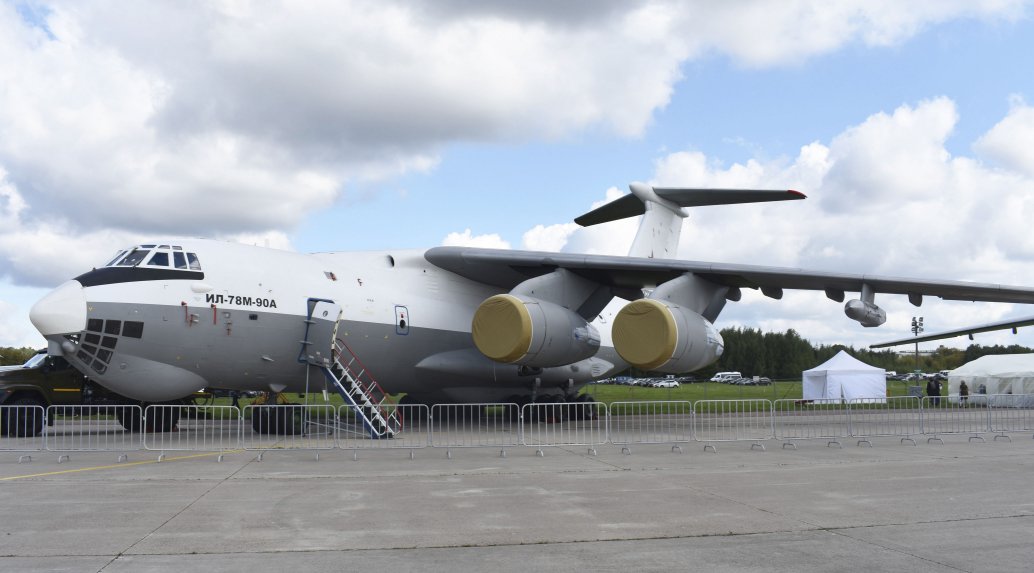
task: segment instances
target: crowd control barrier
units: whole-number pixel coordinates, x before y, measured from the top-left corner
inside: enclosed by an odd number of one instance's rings
[[[857,445],[866,444],[872,446],[871,437],[898,437],[900,444],[909,441],[916,446],[914,436],[921,433],[920,399],[913,396],[903,396],[874,399],[855,399],[847,401],[849,427],[848,432],[851,437],[857,439]]]
[[[693,441],[693,403],[686,401],[632,402],[612,402],[608,409],[608,436],[610,443],[622,446],[622,452],[631,454],[631,446],[637,444],[672,444],[672,451],[681,451],[679,444]]]
[[[163,452],[172,451],[222,452],[242,448],[242,435],[241,412],[239,408],[232,406],[204,406],[150,405],[145,410],[145,419],[151,425],[160,420],[167,420],[171,431],[153,431],[145,433],[143,442],[145,449]]]
[[[120,461],[133,450],[161,451],[160,461],[168,451],[227,452],[240,449],[264,453],[274,450],[305,450],[319,452],[333,449],[352,450],[355,460],[359,450],[409,450],[412,459],[415,450],[426,448],[444,449],[448,458],[459,448],[496,448],[504,458],[508,448],[529,447],[542,456],[545,448],[585,446],[594,456],[599,446],[610,443],[630,455],[633,445],[670,444],[673,451],[681,451],[680,445],[694,440],[716,454],[719,442],[750,442],[752,449],[765,449],[766,440],[780,439],[786,449],[808,439],[836,446],[848,436],[870,446],[874,437],[896,437],[914,444],[918,435],[928,436],[927,442],[941,441],[941,435],[970,435],[970,440],[983,440],[982,433],[995,432],[995,438],[1009,439],[1008,433],[1034,432],[1034,395],[995,394],[975,402],[956,395],[937,397],[902,397],[850,400],[729,400],[613,402],[609,407],[597,402],[516,404],[506,403],[381,406],[382,414],[391,418],[390,431],[373,432],[370,420],[361,418],[351,406],[285,404],[281,405],[215,406],[153,405],[143,409],[135,405],[105,406],[0,406],[0,452],[23,452],[19,461],[31,460],[30,452],[47,451],[61,452],[60,463],[72,452],[118,452]]]
[[[988,397],[991,431],[995,433],[994,440],[1001,438],[1012,440],[1007,433],[1014,432],[1029,432],[1034,431],[1034,394],[996,394]],[[960,401],[965,405],[964,397],[960,397]]]
[[[697,441],[703,442],[705,451],[710,449],[717,454],[716,442],[751,441],[751,449],[759,448],[765,450],[764,441],[775,438],[772,413],[772,402],[766,399],[750,399],[746,400],[702,400],[694,403],[694,436]]]
[[[451,457],[451,449],[464,448],[499,448],[501,458],[506,456],[506,448],[520,446],[520,407],[514,403],[487,403],[483,404],[438,404],[431,407],[430,419],[430,446],[437,448],[445,448],[447,457]]]
[[[312,405],[292,404],[266,405],[247,405],[243,411],[243,425],[250,425],[251,432],[243,431],[243,449],[263,452],[256,458],[261,461],[265,452],[272,450],[307,450],[317,452],[315,458],[319,459],[319,451],[333,449],[336,445],[336,440],[338,421],[336,408],[329,404]]]
[[[43,430],[46,424],[45,410],[42,406],[34,405],[2,405],[0,409],[0,451],[17,452],[23,452],[19,459],[19,463],[31,460],[31,455],[24,452],[35,452],[44,450],[44,443]]]
[[[827,399],[815,400],[781,399],[773,402],[773,413],[776,439],[781,440],[784,448],[789,447],[797,448],[796,442],[803,440],[819,440],[827,442],[827,447],[834,445],[842,447],[841,439],[849,436],[849,422],[847,414],[847,404],[842,400]]]
[[[143,411],[138,405],[118,405],[116,406],[49,406],[46,411],[48,426],[45,431],[45,446],[48,451],[67,453],[59,457],[59,462],[68,459],[68,452],[120,452],[119,461],[125,460],[127,452],[140,450],[142,446],[140,429],[143,429]]]
[[[536,455],[544,455],[543,447],[586,446],[591,455],[597,455],[597,446],[606,443],[606,426],[605,421],[607,409],[604,404],[596,402],[571,402],[567,403],[538,403],[526,404],[522,409],[522,445],[536,448]]]
[[[977,440],[985,441],[981,434],[990,431],[989,399],[981,404],[961,400],[959,395],[948,396],[927,396],[922,399],[922,433],[928,436],[927,442],[942,441],[939,435],[960,434],[969,434],[969,441]]]
[[[337,443],[339,448],[353,451],[353,459],[357,459],[359,450],[384,449],[408,449],[413,459],[415,450],[426,448],[428,444],[428,406],[419,404],[395,405],[382,404],[381,408],[384,416],[393,416],[398,423],[391,431],[383,435],[371,432],[362,420],[357,419],[353,406],[346,405],[338,408]]]

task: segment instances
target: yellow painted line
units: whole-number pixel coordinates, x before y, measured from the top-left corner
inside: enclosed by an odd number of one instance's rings
[[[123,468],[142,465],[160,463],[233,453],[238,453],[244,450],[230,450],[219,452],[210,452],[174,457],[167,457],[160,461],[156,459],[134,462],[128,462],[101,466],[64,470],[34,474],[15,476],[0,478],[0,481],[9,481],[21,479],[34,478],[101,470]]]

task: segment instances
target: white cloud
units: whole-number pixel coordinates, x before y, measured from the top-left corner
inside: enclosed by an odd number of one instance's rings
[[[468,228],[460,233],[455,232],[448,234],[442,242],[442,246],[461,246],[485,248],[507,249],[511,248],[510,244],[497,234],[473,235],[472,230]]]
[[[1020,98],[1016,97],[1008,115],[975,143],[974,148],[979,154],[1011,170],[1020,172],[1028,176],[1034,177],[1034,107],[1029,106]]]

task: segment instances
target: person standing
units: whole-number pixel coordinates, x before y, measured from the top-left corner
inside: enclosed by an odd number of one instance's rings
[[[969,388],[965,381],[965,380],[961,381],[959,391],[961,407],[965,407],[968,400],[969,394]]]
[[[927,396],[930,398],[929,401],[932,406],[938,405],[939,387],[936,380],[931,378],[927,380],[926,390]]]

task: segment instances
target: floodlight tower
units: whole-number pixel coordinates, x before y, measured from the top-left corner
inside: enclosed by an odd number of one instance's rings
[[[923,324],[923,317],[912,317],[912,323],[911,330],[914,335],[917,336],[924,331]],[[916,373],[920,372],[919,364],[918,345],[918,340],[915,344],[915,369]]]

